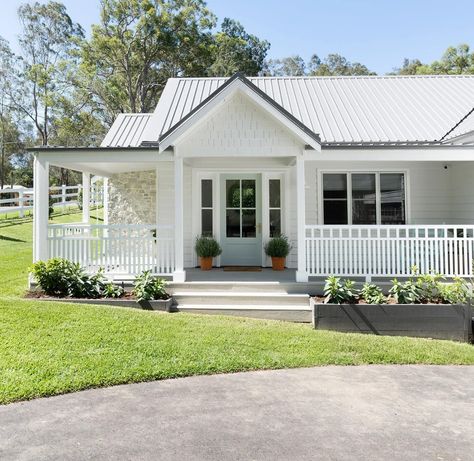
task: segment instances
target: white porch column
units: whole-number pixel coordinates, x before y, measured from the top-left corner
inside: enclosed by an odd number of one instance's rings
[[[109,191],[108,178],[104,176],[103,181],[103,221],[105,225],[109,225]]]
[[[38,152],[34,158],[34,185],[33,218],[34,222],[33,229],[33,261],[47,260],[49,256],[48,245],[48,229],[49,207],[49,164]]]
[[[305,217],[305,173],[304,156],[299,154],[296,158],[296,187],[297,209],[297,263],[296,282],[308,282],[308,275],[306,271],[305,225],[306,218]]]
[[[176,156],[177,153],[175,149],[174,168],[175,207],[175,227],[174,231],[175,237],[175,271],[173,274],[173,281],[180,282],[185,282],[184,259],[184,205],[183,201],[184,199],[183,188],[184,184],[183,169],[183,159]]]
[[[86,172],[82,172],[82,223],[89,223],[90,217],[90,191],[91,187],[90,180],[90,173]]]

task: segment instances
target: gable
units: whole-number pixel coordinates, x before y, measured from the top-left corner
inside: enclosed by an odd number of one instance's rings
[[[244,155],[263,156],[267,155],[278,156],[290,156],[300,154],[305,144],[296,138],[294,134],[243,93],[236,92],[210,115],[196,124],[182,140],[176,145],[181,155],[186,156],[221,156]]]

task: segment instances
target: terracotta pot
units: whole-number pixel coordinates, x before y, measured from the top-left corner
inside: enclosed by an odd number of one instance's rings
[[[285,268],[285,262],[286,258],[284,257],[272,257],[272,269],[276,271],[283,271]]]
[[[210,270],[212,269],[212,265],[213,259],[212,257],[200,257],[200,266],[201,270],[205,271]]]

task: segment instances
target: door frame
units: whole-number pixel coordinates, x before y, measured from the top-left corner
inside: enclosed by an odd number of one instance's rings
[[[221,174],[234,174],[238,175],[253,174],[261,174],[261,196],[262,234],[261,257],[262,267],[271,267],[271,259],[267,257],[264,251],[264,245],[269,239],[269,179],[280,179],[281,191],[281,221],[282,233],[288,235],[289,225],[289,215],[290,195],[289,190],[291,166],[286,167],[262,169],[254,168],[206,168],[192,167],[192,211],[191,215],[192,223],[192,239],[191,246],[193,267],[198,266],[198,259],[194,251],[194,244],[196,237],[200,235],[201,231],[201,180],[210,178],[213,182],[212,192],[213,190],[213,234],[216,240],[220,242],[221,234],[220,228],[221,218],[221,200],[220,193],[221,187],[220,182]],[[220,256],[214,260],[217,267],[221,267],[221,259]]]

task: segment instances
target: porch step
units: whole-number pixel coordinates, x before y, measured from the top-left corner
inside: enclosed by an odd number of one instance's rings
[[[175,291],[173,294],[174,304],[179,308],[183,307],[194,308],[197,306],[202,309],[207,308],[236,309],[268,309],[289,310],[293,309],[306,310],[310,310],[309,297],[307,294],[297,294],[258,292],[218,292],[214,291],[210,292],[199,291],[195,292],[189,291]]]

